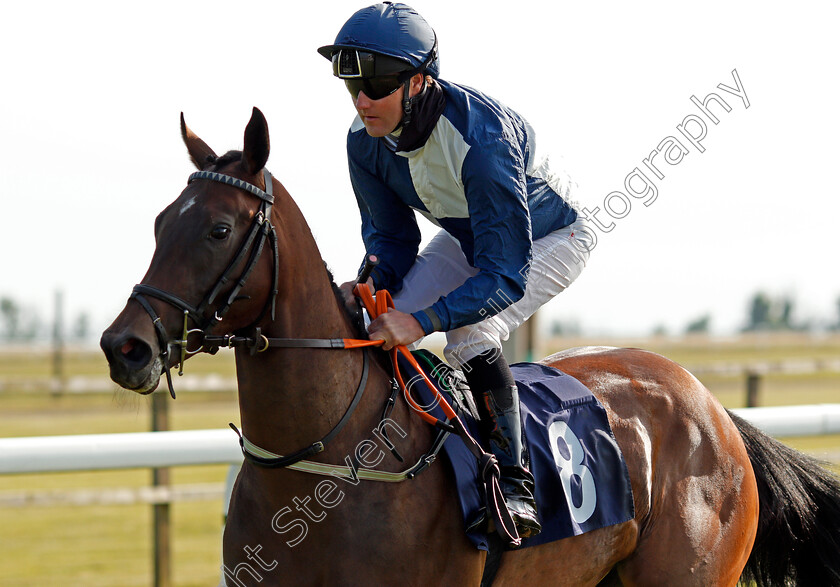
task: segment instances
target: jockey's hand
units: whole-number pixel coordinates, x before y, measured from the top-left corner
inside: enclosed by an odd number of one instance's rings
[[[379,316],[369,325],[368,330],[371,340],[385,340],[385,344],[381,348],[387,351],[398,345],[408,345],[425,336],[425,332],[419,322],[410,314],[391,309],[390,311]]]
[[[339,288],[344,298],[345,305],[351,312],[355,312],[357,308],[353,290],[357,283],[356,279],[344,283],[339,286]],[[369,278],[367,283],[373,294],[374,287],[372,278]]]

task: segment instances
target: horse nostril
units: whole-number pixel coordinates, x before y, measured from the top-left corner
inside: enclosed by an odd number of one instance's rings
[[[137,347],[136,341],[132,340],[127,342],[121,347],[120,351],[125,357],[129,358],[131,357],[131,353],[135,351]]]
[[[120,345],[118,350],[115,354],[120,357],[127,366],[131,368],[140,368],[145,366],[151,361],[152,355],[151,349],[147,343],[135,338],[129,338]]]

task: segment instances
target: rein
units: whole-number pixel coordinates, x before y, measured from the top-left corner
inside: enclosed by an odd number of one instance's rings
[[[279,258],[277,234],[270,220],[273,197],[271,173],[263,169],[265,190],[235,177],[208,171],[198,171],[189,176],[188,183],[201,179],[219,182],[244,190],[260,199],[260,206],[249,231],[231,262],[211,290],[197,307],[170,293],[149,284],[139,284],[134,287],[130,299],[135,299],[148,314],[153,322],[161,350],[160,355],[170,394],[175,398],[169,364],[169,348],[175,346],[180,347],[179,375],[183,375],[183,366],[186,358],[203,350],[214,354],[220,347],[248,347],[252,355],[273,348],[363,349],[363,368],[361,378],[351,402],[341,419],[325,437],[289,455],[278,455],[254,445],[234,425],[229,424],[237,434],[244,457],[255,465],[270,468],[291,468],[305,472],[332,475],[343,469],[354,478],[396,482],[413,478],[433,462],[451,432],[460,436],[478,461],[480,474],[485,483],[486,500],[498,533],[511,544],[518,545],[521,540],[505,504],[499,484],[499,469],[496,459],[481,448],[405,346],[400,345],[389,351],[395,377],[394,392],[402,389],[406,400],[422,419],[437,428],[438,432],[430,450],[413,466],[399,473],[361,469],[356,462],[351,468],[303,460],[308,457],[320,453],[347,423],[358,405],[366,387],[369,371],[367,347],[383,345],[381,340],[269,338],[262,335],[258,326],[253,337],[228,335],[214,336],[209,333],[224,318],[255,267],[267,239],[272,243],[273,263],[272,292],[254,324],[259,323],[269,310],[273,321],[278,290]],[[438,419],[429,413],[412,398],[398,366],[397,360],[399,353],[403,355],[428,386],[446,417],[446,421]],[[388,290],[380,290],[374,298],[366,282],[376,262],[372,255],[366,263],[353,292],[362,300],[372,320],[395,306]],[[182,311],[184,319],[181,339],[169,339],[160,317],[147,300],[147,296],[158,299]],[[250,250],[247,264],[229,292],[225,301],[207,319],[206,314]],[[189,334],[201,334],[202,346],[192,352],[188,348]],[[395,400],[392,394],[383,417],[383,421]],[[198,328],[189,329],[190,319]]]
[[[356,462],[352,466],[336,465],[303,460],[308,457],[323,451],[327,443],[334,438],[347,422],[360,401],[365,388],[368,374],[368,362],[367,347],[381,346],[384,341],[353,339],[267,338],[257,329],[254,337],[224,335],[220,336],[205,336],[204,341],[215,350],[221,347],[250,349],[252,355],[273,348],[314,348],[338,350],[363,348],[363,373],[355,394],[343,417],[325,437],[306,448],[289,455],[279,455],[262,448],[248,440],[234,424],[229,424],[239,437],[240,446],[245,459],[260,467],[269,468],[285,468],[320,475],[343,475],[356,479],[389,482],[400,482],[414,478],[434,462],[450,433],[456,430],[451,425],[433,418],[438,427],[438,433],[429,450],[412,466],[400,472],[392,472],[361,468]],[[393,394],[389,399],[383,416],[383,421],[396,400]],[[396,451],[395,447],[390,446],[391,451],[399,460],[403,460]],[[401,388],[394,382],[394,393]],[[440,400],[442,405],[449,407],[445,400]],[[421,414],[426,413],[418,406]],[[406,392],[405,396],[410,398],[410,394]]]
[[[347,475],[355,479],[397,482],[412,478],[427,468],[435,459],[450,433],[454,433],[461,437],[468,449],[478,461],[479,474],[484,483],[487,510],[492,518],[498,535],[509,544],[519,547],[521,540],[505,501],[499,483],[500,473],[497,460],[492,454],[487,453],[469,433],[461,420],[427,376],[405,345],[398,345],[389,352],[394,374],[398,383],[394,390],[402,389],[404,398],[420,417],[437,428],[438,432],[430,450],[412,467],[400,473],[391,473],[359,468],[355,463],[351,468],[308,461],[301,461],[290,468],[309,473],[324,475],[336,475],[343,469]],[[291,346],[336,349],[381,345],[383,341],[370,341],[347,339],[273,339],[264,337],[258,332],[254,338],[240,337],[239,346],[247,346],[257,352],[275,346],[287,347]],[[422,378],[436,398],[435,405],[440,405],[448,421],[438,420],[413,399],[403,378],[397,360],[398,354],[402,354]],[[360,298],[372,320],[395,306],[388,290],[379,290],[374,298],[366,282],[375,263],[368,261],[353,291]],[[231,424],[240,437],[240,444],[244,457],[258,466],[269,467],[289,466],[287,460],[303,451],[289,457],[274,454],[251,443]],[[230,344],[236,344],[231,337]],[[357,404],[358,396],[353,401]]]

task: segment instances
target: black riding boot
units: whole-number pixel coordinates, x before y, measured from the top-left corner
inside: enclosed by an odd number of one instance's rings
[[[518,392],[507,362],[498,352],[494,361],[487,358],[494,355],[483,354],[468,362],[464,370],[472,390],[481,419],[481,432],[499,463],[500,473],[500,485],[508,507],[521,537],[526,539],[541,532],[534,496],[534,479],[527,467],[529,460],[526,446],[523,441]],[[493,386],[492,381],[500,383]]]
[[[501,475],[500,482],[507,506],[511,513],[521,537],[526,538],[536,535],[542,530],[538,519],[534,495],[534,479],[528,468],[529,459],[526,446],[523,441],[517,386],[486,391],[481,394],[481,418],[487,417],[489,432],[487,437],[491,451],[498,461]]]

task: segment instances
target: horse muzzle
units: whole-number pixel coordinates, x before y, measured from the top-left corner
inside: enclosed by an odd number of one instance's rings
[[[164,368],[156,342],[146,342],[140,337],[116,329],[112,327],[103,333],[100,342],[100,346],[106,357],[109,365],[111,379],[125,389],[142,394],[149,394],[157,388]]]

